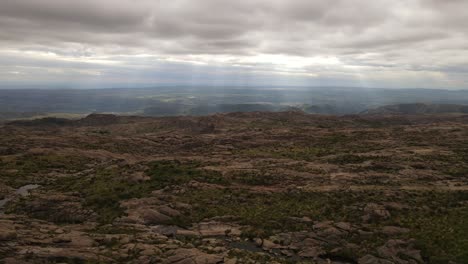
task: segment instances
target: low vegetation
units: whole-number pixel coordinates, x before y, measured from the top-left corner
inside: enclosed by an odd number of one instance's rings
[[[50,120],[9,124],[0,128],[0,198],[0,258],[18,258],[22,260],[92,263],[137,261],[143,263],[178,262],[183,255],[187,262],[208,259],[215,263],[236,259],[240,263],[299,263],[330,262],[351,263],[367,262],[458,263],[467,263],[468,233],[468,146],[467,119],[455,116],[440,118],[428,116],[406,118],[365,116],[328,117],[312,116],[297,112],[280,113],[237,113],[204,117],[171,117],[159,118],[123,117],[95,114],[81,120],[69,120],[51,124]],[[35,189],[25,190],[19,187],[37,184]]]
[[[120,168],[116,167],[112,168],[101,169],[96,172],[93,177],[85,178],[75,177],[65,178],[54,187],[62,191],[79,192],[84,199],[84,205],[92,209],[99,214],[99,222],[106,223],[111,223],[115,218],[123,215],[123,210],[120,206],[120,201],[148,196],[152,191],[161,189],[169,186],[185,184],[193,180],[202,182],[213,183],[225,183],[225,181],[218,173],[199,169],[197,163],[182,163],[178,161],[158,161],[149,163],[148,168],[145,173],[150,177],[148,179],[140,182],[134,182],[125,177],[127,173],[131,173],[132,169],[130,166]]]

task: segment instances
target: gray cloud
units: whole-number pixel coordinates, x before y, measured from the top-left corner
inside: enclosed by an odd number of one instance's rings
[[[0,4],[0,62],[3,66],[0,79],[28,78],[27,71],[40,64],[44,71],[44,76],[58,74],[57,68],[75,74],[80,71],[84,77],[99,71],[101,78],[111,78],[111,74],[139,75],[137,71],[150,72],[164,64],[163,70],[158,71],[159,76],[168,75],[164,70],[169,71],[168,63],[184,64],[185,69],[196,69],[209,79],[213,69],[209,67],[228,69],[252,76],[262,73],[297,76],[310,80],[341,80],[349,81],[367,79],[374,85],[385,86],[390,81],[401,86],[414,85],[415,80],[424,86],[424,79],[432,79],[428,86],[464,88],[468,78],[461,73],[468,73],[468,42],[466,13],[468,2],[463,0],[331,0],[327,1],[311,0],[201,0],[197,1],[187,0],[158,1],[144,0],[88,0],[72,1],[50,0],[2,0]],[[154,74],[144,74],[150,83]],[[25,75],[20,75],[16,69],[23,69]],[[161,78],[153,78],[156,83]]]

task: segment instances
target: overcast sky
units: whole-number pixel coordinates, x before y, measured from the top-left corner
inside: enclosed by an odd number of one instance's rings
[[[171,84],[211,85],[301,85],[322,86],[410,87],[468,89],[468,0],[213,0],[0,0],[0,86],[31,85],[52,85],[76,87],[142,86]]]

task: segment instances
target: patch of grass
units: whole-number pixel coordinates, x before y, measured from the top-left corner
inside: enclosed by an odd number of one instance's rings
[[[409,216],[405,220],[412,231],[411,235],[418,240],[418,245],[422,250],[422,254],[432,263],[447,263],[451,260],[460,263],[468,263],[468,207],[452,209],[443,214],[433,214]]]
[[[158,161],[150,164],[150,168],[145,173],[151,177],[151,181],[160,184],[161,186],[176,185],[184,184],[194,180],[202,182],[217,184],[228,184],[228,181],[218,172],[199,169],[200,164],[195,162],[189,163],[182,163],[178,161]]]
[[[123,175],[127,169],[131,171],[131,168],[120,168],[104,169],[97,171],[94,177],[74,178],[67,178],[62,180],[57,187],[63,191],[72,191],[79,192],[84,198],[84,205],[93,209],[99,216],[98,220],[102,223],[110,223],[116,218],[123,215],[124,211],[120,206],[120,201],[135,198],[141,198],[147,196],[154,190],[161,189],[168,186],[185,184],[192,180],[213,183],[220,183],[224,181],[221,175],[217,172],[202,170],[197,168],[198,164],[194,163],[190,163],[184,164],[177,161],[158,161],[149,164],[149,169],[145,172],[151,178],[147,181],[136,183],[130,181]]]
[[[369,165],[364,166],[360,165],[357,167],[352,169],[352,171],[357,172],[366,172],[371,171],[383,173],[387,173],[394,174],[399,172],[399,171],[405,167],[403,167],[393,162],[376,161],[372,161]]]
[[[410,233],[396,236],[408,239],[415,238],[424,258],[430,263],[447,263],[451,260],[460,263],[468,263],[468,196],[468,192],[400,192],[393,195],[386,195],[382,192],[377,191],[347,192],[303,192],[262,194],[231,190],[193,190],[178,199],[192,204],[193,208],[177,220],[177,224],[184,226],[217,216],[236,216],[240,224],[248,227],[243,230],[243,236],[248,238],[265,237],[281,232],[311,230],[311,224],[292,221],[291,216],[298,217],[306,216],[315,221],[333,220],[361,224],[363,213],[360,208],[369,202],[382,204],[386,202],[394,202],[406,205],[408,209],[390,209],[391,218],[371,223],[370,230],[376,230],[383,226],[390,225],[405,227],[410,229]],[[355,241],[350,237],[362,249],[356,254],[363,255],[385,243],[388,239],[385,235],[375,232],[369,237],[364,239],[360,236],[356,236]],[[340,252],[348,257],[350,252]]]
[[[363,198],[364,194],[360,195],[355,195],[350,192],[335,193],[307,192],[275,193],[271,194],[251,193],[246,191],[224,190],[193,190],[183,196],[179,197],[181,201],[191,203],[194,207],[187,214],[179,218],[177,224],[184,226],[188,226],[192,223],[200,222],[201,220],[218,216],[223,216],[232,215],[238,217],[241,224],[250,226],[253,229],[245,231],[253,236],[267,236],[279,231],[297,231],[310,228],[309,224],[295,222],[289,217],[300,217],[307,216],[315,220],[359,221],[360,213],[348,206],[366,200],[372,200],[373,193],[366,199]]]
[[[241,184],[257,186],[267,186],[277,184],[281,182],[281,180],[279,176],[268,174],[262,171],[259,172],[255,171],[244,172],[238,171],[240,172],[235,172],[231,175],[228,177],[230,181],[239,183]]]
[[[341,133],[335,133],[320,137],[311,137],[305,145],[304,143],[290,146],[280,146],[276,147],[264,146],[241,150],[237,152],[242,155],[246,155],[252,157],[260,157],[287,158],[297,160],[312,161],[318,158],[330,155],[339,154],[344,154],[363,153],[371,151],[383,149],[384,147],[378,144],[372,142],[368,142],[362,139],[362,135],[348,135]]]
[[[244,250],[235,249],[228,252],[228,256],[231,258],[235,258],[242,263],[266,263],[264,264],[270,263],[274,263],[289,264],[296,263],[298,262],[292,260],[288,260],[284,258],[278,257],[274,257],[267,254],[261,253],[257,253]],[[313,263],[315,262],[301,261],[301,263]]]
[[[325,148],[313,147],[289,146],[291,147],[278,147],[274,148],[270,147],[265,147],[253,148],[241,151],[241,154],[254,157],[262,157],[283,158],[287,158],[297,160],[303,160],[310,161],[318,157],[333,154],[329,150]]]
[[[88,162],[87,158],[80,156],[75,156],[52,154],[42,155],[28,154],[15,160],[12,166],[16,169],[25,174],[30,173],[35,173],[48,171],[55,170],[59,170],[69,172],[73,172],[82,169],[84,164]]]
[[[94,130],[90,132],[92,133],[102,135],[109,135],[111,132],[109,130],[105,130],[99,129],[101,130]]]
[[[86,169],[86,164],[90,163],[90,159],[82,156],[61,155],[55,154],[26,154],[26,155],[11,157],[5,157],[0,160],[0,175],[2,175],[2,180],[8,185],[12,187],[17,188],[27,184],[43,184],[46,180],[45,174],[56,171],[63,173],[74,173]]]
[[[426,208],[422,208],[418,210],[413,210],[402,215],[396,217],[399,225],[409,228],[411,231],[408,237],[417,239],[417,246],[422,249],[422,255],[427,259],[429,263],[448,263],[452,261],[459,263],[468,263],[468,192],[430,192],[413,198],[421,204],[425,204]]]
[[[356,155],[352,154],[343,154],[345,155],[340,155],[329,160],[331,163],[343,165],[344,164],[357,164],[362,163],[368,160],[372,159],[372,157]]]
[[[456,166],[455,167],[451,167],[445,170],[445,173],[449,174],[450,176],[459,177],[464,177],[468,178],[468,167],[460,166],[461,167]]]

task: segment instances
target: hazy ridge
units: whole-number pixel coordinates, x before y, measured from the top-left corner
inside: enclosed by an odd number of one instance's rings
[[[449,104],[468,104],[468,91],[461,90],[455,91],[424,89],[373,89],[363,88],[315,87],[311,88],[303,87],[274,88],[262,87],[160,87],[154,88],[72,90],[49,90],[45,89],[19,90],[0,90],[0,119],[7,119],[21,118],[46,115],[75,114],[82,115],[95,112],[123,114],[132,114],[153,116],[198,115],[229,112],[270,111],[284,111],[295,109],[310,113],[342,115],[347,114],[357,114],[367,110],[387,105],[420,103],[444,105]]]

